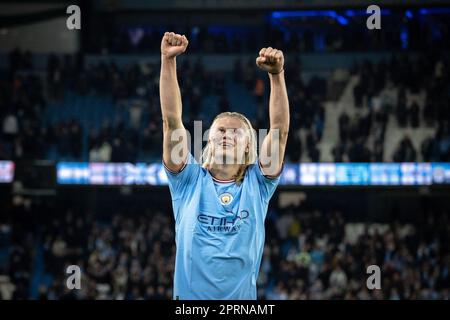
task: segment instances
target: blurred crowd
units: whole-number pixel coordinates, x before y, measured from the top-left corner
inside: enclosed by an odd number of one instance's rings
[[[83,68],[80,56],[62,56],[50,55],[44,75],[33,68],[31,53],[17,50],[10,53],[8,73],[0,81],[0,159],[50,159],[54,160],[131,162],[159,160],[162,146],[162,124],[160,120],[159,89],[159,65],[150,63],[119,66],[112,61],[95,63]],[[425,161],[450,161],[450,86],[448,57],[438,53],[431,52],[427,54],[394,56],[389,60],[381,60],[377,63],[366,61],[356,64],[351,72],[360,79],[353,89],[353,103],[356,109],[355,114],[344,111],[337,117],[339,138],[331,151],[334,162]],[[178,69],[178,77],[183,100],[183,115],[186,128],[192,132],[194,119],[209,124],[216,112],[243,108],[231,105],[227,81],[241,87],[253,100],[257,110],[251,120],[255,129],[269,127],[267,109],[269,93],[267,79],[254,65],[254,61],[237,59],[230,73],[208,71],[200,59],[193,62],[186,59]],[[319,147],[325,130],[326,114],[325,102],[338,98],[349,79],[337,76],[339,69],[326,78],[315,75],[304,81],[301,61],[297,56],[287,60],[286,74],[291,115],[291,127],[286,154],[287,160],[293,162],[307,161],[318,162],[324,159],[323,150]],[[55,102],[67,103],[70,93],[74,98],[96,96],[105,97],[111,100],[107,106],[115,116],[115,120],[91,118],[99,123],[86,122],[86,114],[54,120],[46,109]],[[424,130],[420,135],[420,142],[413,141],[416,137],[405,135],[395,148],[393,155],[385,156],[386,130],[390,124],[396,127],[416,129],[433,128],[432,134]],[[213,113],[207,99],[212,96],[218,98]]]
[[[388,299],[392,300],[407,299],[450,299],[450,280],[449,276],[450,258],[448,243],[449,219],[448,213],[430,212],[415,221],[403,222],[396,221],[386,224],[348,222],[341,212],[321,212],[317,210],[307,212],[293,206],[282,213],[272,211],[269,217],[267,239],[259,282],[260,288],[259,297],[269,299]],[[381,290],[369,290],[365,284],[369,276],[366,268],[371,265],[379,266],[381,273]]]
[[[47,299],[125,299],[133,300],[142,299],[171,299],[171,288],[174,263],[174,238],[169,216],[161,214],[148,214],[138,217],[128,217],[122,214],[115,215],[110,223],[100,223],[96,221],[84,221],[80,218],[75,218],[72,212],[68,212],[63,219],[55,220],[53,225],[43,232],[44,260],[46,271],[53,276],[53,281],[50,287],[40,286],[40,298]],[[77,265],[81,268],[83,274],[81,286],[82,290],[70,291],[64,285],[65,275],[60,273],[69,263]]]
[[[266,225],[266,241],[258,282],[258,299],[292,299],[450,299],[450,288],[449,213],[441,210],[429,212],[409,221],[383,223],[348,221],[344,214],[338,211],[326,212],[302,209],[296,206],[289,206],[282,209],[270,208]],[[109,218],[102,218],[67,206],[61,211],[57,210],[53,213],[42,204],[37,204],[26,198],[15,197],[11,209],[9,218],[1,222],[2,237],[10,239],[11,253],[0,275],[9,279],[11,297],[17,299],[148,299],[171,299],[175,251],[173,218],[169,208],[163,212],[123,212],[119,209],[115,210]],[[78,265],[82,270],[81,290],[68,290],[66,284],[66,269],[67,265]],[[377,265],[381,270],[381,290],[369,290],[366,285],[368,275],[366,271],[369,265]],[[0,294],[7,295],[7,285],[0,282]],[[31,295],[32,286],[38,286],[38,292]],[[48,213],[48,217],[40,217],[44,209]]]
[[[450,86],[449,59],[443,55],[431,52],[413,57],[405,55],[398,57],[393,56],[389,61],[383,60],[377,63],[366,61],[357,65],[352,72],[360,78],[353,91],[353,100],[357,111],[352,117],[344,111],[339,117],[339,142],[333,149],[334,161],[366,162],[381,161],[386,158],[383,153],[385,140],[391,138],[385,136],[387,127],[390,121],[395,127],[416,129],[421,128],[433,128],[433,134],[422,133],[419,147],[413,145],[412,137],[405,135],[398,143],[391,158],[386,160],[395,162],[436,161],[450,161]]]
[[[45,148],[41,144],[45,142],[45,129],[42,123],[42,112],[46,105],[42,81],[36,76],[32,74],[22,73],[23,70],[28,70],[32,69],[32,56],[30,52],[20,52],[16,51],[11,53],[9,63],[9,69],[6,78],[0,79],[0,116],[1,122],[0,145],[0,159],[33,158],[40,158],[43,156],[42,152]]]
[[[121,68],[113,62],[100,62],[83,68],[77,56],[49,56],[44,77],[32,67],[32,53],[16,50],[10,53],[8,76],[0,81],[0,118],[1,122],[0,147],[0,159],[47,159],[53,150],[56,159],[123,162],[146,161],[149,154],[159,158],[162,145],[162,123],[160,119],[159,90],[159,66],[149,63],[128,65]],[[217,112],[229,111],[231,107],[226,88],[227,75],[237,85],[243,87],[254,100],[258,110],[252,122],[255,129],[268,127],[267,105],[268,101],[267,78],[256,67],[253,60],[245,61],[237,59],[230,75],[220,72],[206,70],[200,59],[191,64],[187,59],[178,69],[178,78],[183,99],[184,121],[186,128],[192,132],[194,120],[200,120],[210,124],[214,115],[203,107],[207,96],[217,96]],[[322,104],[327,95],[327,83],[324,78],[314,77],[306,84],[302,79],[299,59],[295,59],[287,69],[288,89],[292,97],[291,103],[299,107],[291,108],[293,125],[308,132],[306,149],[311,159],[319,159],[316,144],[321,138],[323,132],[325,112]],[[118,116],[115,122],[107,121],[95,126],[84,123],[81,115],[61,120],[55,120],[45,111],[49,104],[63,101],[68,92],[80,97],[93,95],[111,97],[115,112],[126,114],[122,118]],[[301,154],[301,140],[294,137],[287,152],[292,161],[299,161]]]

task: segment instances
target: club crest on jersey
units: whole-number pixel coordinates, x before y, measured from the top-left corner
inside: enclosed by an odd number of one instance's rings
[[[233,199],[233,196],[229,193],[224,193],[220,195],[219,198],[222,205],[227,205],[231,203]]]

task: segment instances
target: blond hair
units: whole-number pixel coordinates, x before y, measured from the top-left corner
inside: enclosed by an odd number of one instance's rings
[[[240,113],[236,112],[223,112],[216,116],[213,121],[211,127],[212,128],[216,121],[221,118],[226,117],[233,117],[239,119],[245,125],[249,140],[249,151],[245,153],[244,163],[240,168],[234,178],[236,183],[240,184],[244,177],[247,167],[255,163],[257,156],[257,142],[255,130],[254,130],[250,121],[245,116]],[[212,148],[208,138],[208,141],[202,152],[202,167],[208,168],[211,163],[212,159]]]

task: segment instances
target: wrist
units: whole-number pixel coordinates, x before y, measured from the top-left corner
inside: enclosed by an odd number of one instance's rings
[[[162,53],[161,54],[161,59],[165,61],[174,61],[176,60],[176,56],[168,56]]]
[[[284,66],[280,71],[276,72],[268,72],[270,76],[271,75],[278,75],[284,72]]]

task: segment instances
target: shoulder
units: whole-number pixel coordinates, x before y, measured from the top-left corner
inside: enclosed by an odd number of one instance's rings
[[[255,175],[259,178],[270,181],[273,180],[277,180],[279,179],[281,175],[282,169],[280,171],[277,175],[273,176],[264,174],[264,172],[260,162],[258,158],[255,162],[247,167],[247,174],[251,175],[251,174]]]

